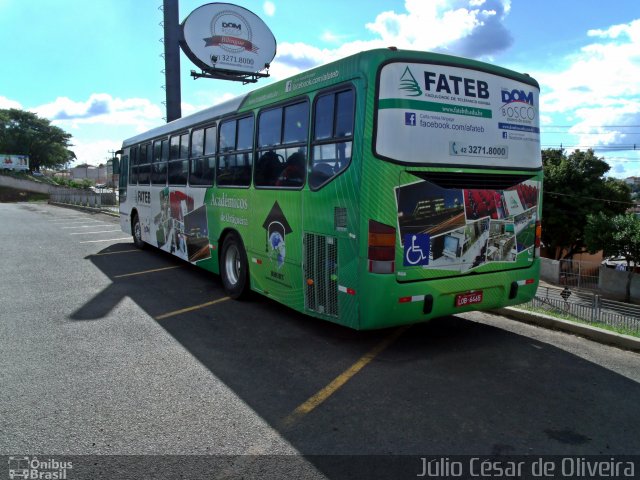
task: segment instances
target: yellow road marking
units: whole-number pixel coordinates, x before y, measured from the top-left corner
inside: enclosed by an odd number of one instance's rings
[[[230,299],[230,297],[224,297],[219,299],[218,299],[198,305],[166,313],[155,317],[155,320],[159,320],[189,312],[207,307]]]
[[[304,416],[319,406],[339,389],[377,356],[388,347],[404,333],[411,326],[406,326],[397,329],[390,335],[362,357],[356,362],[326,386],[299,406],[283,420],[284,427],[290,427]]]
[[[175,265],[177,266],[172,266],[154,269],[143,271],[124,274],[114,276],[113,278],[121,278],[140,275],[162,271],[171,269],[180,268],[183,266],[181,265]]]

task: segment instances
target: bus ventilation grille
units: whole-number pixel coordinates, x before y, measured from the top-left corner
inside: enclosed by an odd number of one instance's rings
[[[338,289],[337,266],[337,239],[333,237],[305,233],[304,239],[305,259],[304,269],[305,281],[305,307],[309,310],[325,315],[338,317]]]
[[[336,231],[346,231],[347,227],[347,209],[343,207],[334,207],[334,226]]]

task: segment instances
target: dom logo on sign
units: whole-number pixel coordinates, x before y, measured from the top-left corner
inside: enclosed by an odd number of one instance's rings
[[[526,92],[522,90],[514,89],[513,90],[503,89],[501,92],[501,98],[503,105],[501,108],[501,112],[503,116],[512,120],[527,120],[531,121],[535,119],[534,97],[532,92]]]

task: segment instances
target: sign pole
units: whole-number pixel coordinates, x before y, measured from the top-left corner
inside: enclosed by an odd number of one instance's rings
[[[179,35],[180,30],[178,6],[178,0],[163,0],[164,28],[165,77],[166,97],[166,121],[170,122],[181,117],[181,95],[180,72],[180,58]]]

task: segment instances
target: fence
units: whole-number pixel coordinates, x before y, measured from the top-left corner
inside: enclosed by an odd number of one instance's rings
[[[570,287],[592,289],[597,289],[599,285],[599,273],[600,263],[569,260],[559,260],[559,283]]]
[[[525,305],[546,310],[553,311],[569,315],[583,321],[596,324],[603,324],[620,329],[630,333],[640,334],[640,306],[606,299],[597,294],[573,291],[566,287],[562,288],[549,286],[540,286],[533,300]]]
[[[49,193],[51,202],[90,207],[97,208],[103,208],[118,211],[117,195],[113,192],[96,192],[89,190],[70,189],[60,188],[52,188]]]

